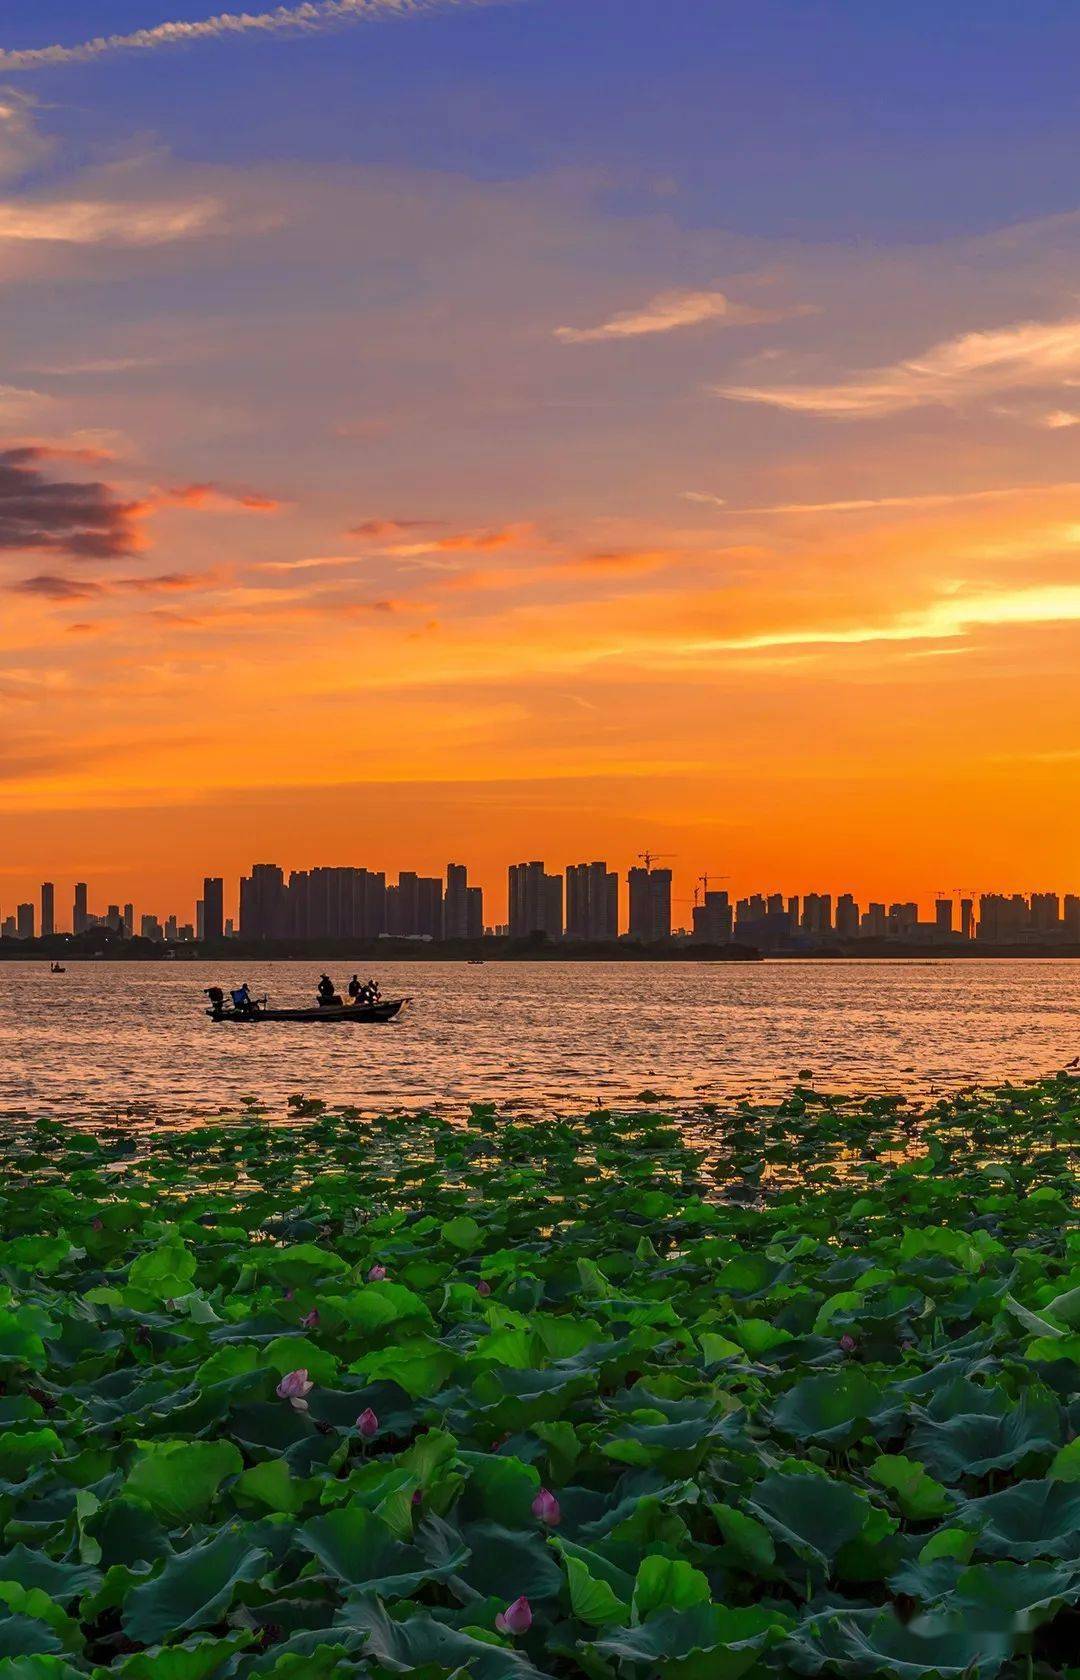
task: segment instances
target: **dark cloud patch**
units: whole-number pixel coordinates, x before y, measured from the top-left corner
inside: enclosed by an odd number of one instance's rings
[[[86,600],[127,591],[140,594],[174,593],[204,587],[216,574],[178,571],[141,577],[134,576],[105,582],[88,578],[75,578],[55,573],[39,574],[16,581],[7,586],[10,592],[61,602]]]
[[[157,593],[189,590],[204,587],[211,579],[211,573],[172,572],[144,577],[132,577],[116,580],[115,588],[119,590],[128,590],[139,593]]]
[[[371,538],[384,538],[414,531],[435,528],[441,522],[428,519],[414,518],[401,519],[397,518],[369,518],[348,529],[348,535]]]
[[[131,555],[141,548],[139,521],[148,508],[144,502],[122,500],[113,486],[101,480],[65,480],[43,469],[56,453],[36,444],[0,449],[0,551],[17,552],[43,551],[80,559],[112,560]]]
[[[55,574],[41,574],[15,582],[9,586],[11,592],[62,602],[91,599],[104,593],[103,585],[88,579],[75,579]]]

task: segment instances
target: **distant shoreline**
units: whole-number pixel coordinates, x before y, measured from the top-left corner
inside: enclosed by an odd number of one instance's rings
[[[932,945],[861,941],[802,948],[764,951],[744,945],[707,945],[678,942],[645,945],[630,941],[614,943],[519,941],[497,938],[473,942],[428,942],[388,939],[373,941],[248,941],[237,939],[211,944],[187,942],[172,947],[140,938],[120,939],[95,933],[77,938],[62,935],[33,941],[0,940],[0,961],[82,963],[87,961],[229,963],[238,968],[254,963],[321,962],[375,967],[400,963],[447,962],[478,965],[517,963],[682,963],[699,964],[820,961],[900,961],[1080,959],[1080,943],[997,945],[978,942]]]

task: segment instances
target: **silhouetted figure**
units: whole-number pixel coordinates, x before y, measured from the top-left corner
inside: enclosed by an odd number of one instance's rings
[[[245,981],[242,985],[231,990],[231,997],[234,1008],[242,1012],[249,1012],[253,1006],[253,1000],[251,995],[249,983]]]
[[[336,990],[333,982],[325,972],[321,977],[317,989],[317,1000],[320,1007],[342,1006],[342,1001]]]
[[[348,995],[354,1004],[361,1002],[364,989],[355,972],[348,984]]]
[[[223,989],[217,986],[206,987],[206,994],[209,1000],[212,1013],[215,1019],[220,1018],[224,1011],[225,995]]]

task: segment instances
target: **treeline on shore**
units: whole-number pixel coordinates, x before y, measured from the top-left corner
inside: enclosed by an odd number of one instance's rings
[[[761,953],[748,945],[691,945],[673,940],[649,945],[635,941],[551,941],[542,934],[523,939],[489,936],[479,940],[423,941],[388,937],[375,940],[333,939],[303,940],[247,940],[236,937],[214,942],[186,941],[170,944],[134,936],[129,938],[107,929],[94,928],[78,936],[58,935],[30,940],[0,940],[0,960],[38,959],[62,962],[100,958],[123,961],[227,961],[236,965],[248,961],[346,961],[365,965],[399,961],[460,961],[464,962],[537,961],[758,961]]]
[[[30,940],[0,939],[0,960],[76,961],[94,959],[121,961],[217,961],[242,965],[248,961],[346,961],[361,965],[408,961],[512,962],[516,961],[591,962],[752,962],[769,959],[883,959],[915,961],[946,958],[1080,958],[1080,944],[998,945],[985,942],[914,944],[880,940],[835,941],[817,946],[761,951],[747,944],[705,944],[676,939],[650,944],[627,939],[616,941],[552,941],[540,933],[521,940],[498,935],[470,941],[423,941],[393,938],[359,941],[350,939],[185,941],[171,944],[135,936],[129,938],[105,928],[95,928],[77,936],[62,934]]]

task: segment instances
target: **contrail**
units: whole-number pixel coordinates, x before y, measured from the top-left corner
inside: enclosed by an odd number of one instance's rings
[[[236,36],[312,30],[337,24],[420,14],[443,7],[484,4],[488,0],[305,0],[298,4],[280,5],[263,12],[227,12],[199,21],[173,21],[128,33],[97,37],[72,45],[54,45],[22,50],[0,50],[0,73],[27,71],[71,63],[86,62],[118,52],[148,50]]]

